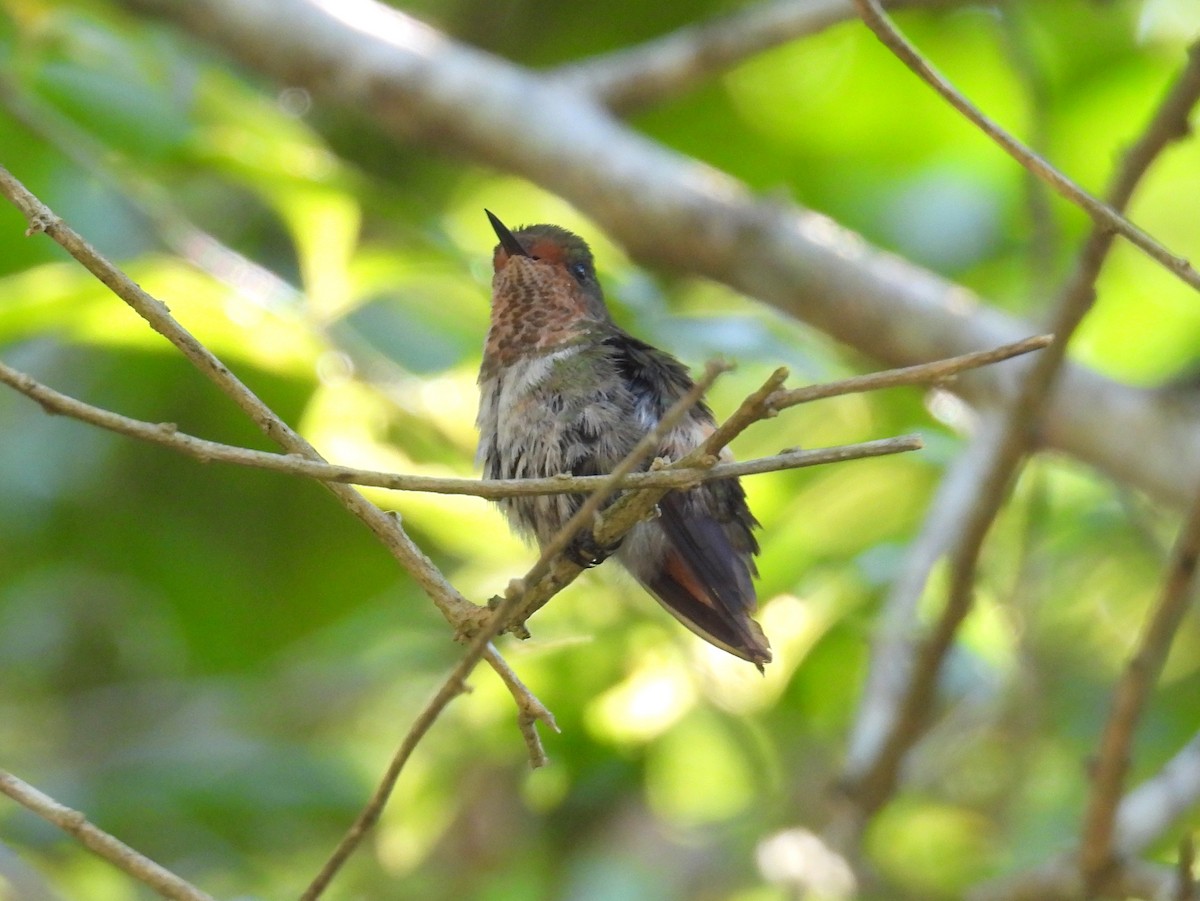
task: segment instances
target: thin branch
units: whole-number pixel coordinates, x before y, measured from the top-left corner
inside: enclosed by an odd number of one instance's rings
[[[370,831],[376,825],[392,794],[403,770],[418,745],[454,698],[468,690],[466,680],[480,660],[499,656],[491,642],[515,607],[520,594],[512,593],[492,613],[491,619],[472,636],[465,653],[431,699],[422,709],[405,735],[369,800],[302,895],[300,901],[314,901],[321,896]],[[521,725],[534,766],[541,766],[547,759],[532,721],[526,721],[526,716],[541,718],[537,712],[527,714],[522,710]],[[515,685],[509,685],[510,690],[525,688],[518,680]],[[558,732],[558,727],[551,716],[548,725]]]
[[[1200,273],[1184,258],[1174,254],[1118,212],[1119,205],[1106,203],[1094,197],[1059,170],[1011,135],[974,105],[941,75],[899,31],[877,0],[853,0],[864,22],[887,48],[949,103],[1025,168],[1039,177],[1055,191],[1088,214],[1098,228],[1118,233],[1192,287],[1200,290]]]
[[[1195,860],[1195,846],[1191,834],[1185,834],[1180,841],[1177,867],[1176,872],[1178,883],[1177,889],[1172,901],[1196,901],[1197,895],[1197,887],[1194,874]]]
[[[876,764],[895,722],[905,688],[910,684],[921,635],[919,608],[929,574],[940,558],[953,551],[962,535],[959,524],[967,519],[1004,423],[998,413],[990,412],[983,417],[964,451],[956,456],[943,475],[928,508],[920,532],[908,548],[901,568],[877,617],[866,685],[859,699],[854,725],[850,734],[842,780],[855,785]],[[848,832],[837,841],[840,847],[848,847],[861,825],[856,812],[840,827]]]
[[[742,9],[698,24],[690,25],[645,43],[559,67],[545,74],[549,77],[597,100],[619,115],[626,115],[694,88],[758,54],[806,36],[811,36],[855,16],[850,0],[772,0]],[[906,6],[943,7],[959,0],[908,0],[888,3],[892,7]]]
[[[699,446],[674,463],[667,465],[667,469],[690,467],[710,468],[717,463],[717,455],[726,443],[755,421],[773,414],[766,405],[769,399],[779,388],[787,375],[787,369],[780,368],[774,372],[762,386],[745,399],[738,409]],[[669,489],[655,488],[627,493],[606,510],[593,529],[596,542],[602,546],[612,545],[636,524],[649,515]],[[515,620],[518,627],[560,590],[576,578],[582,570],[577,563],[560,555],[555,560],[549,573],[536,584],[529,586]]]
[[[1050,132],[1048,79],[1036,61],[1033,49],[1032,31],[1021,18],[1021,11],[1010,7],[999,11],[999,34],[1013,73],[1021,89],[1029,108],[1027,128],[1032,149],[1040,155],[1049,144]],[[1024,243],[1030,262],[1030,296],[1039,296],[1048,293],[1062,241],[1062,231],[1055,222],[1051,202],[1051,194],[1046,184],[1027,168],[1023,170],[1023,182],[1030,233]]]
[[[50,413],[63,415],[133,438],[155,443],[204,462],[217,462],[250,467],[329,482],[344,483],[395,490],[474,496],[489,499],[518,496],[595,492],[604,486],[607,476],[573,476],[565,474],[547,478],[515,479],[481,479],[432,477],[353,468],[295,456],[254,450],[210,441],[181,432],[174,423],[153,423],[126,417],[83,402],[48,387],[31,377],[0,362],[0,381],[34,400]],[[685,467],[626,474],[622,479],[619,488],[684,488],[715,479],[752,475],[916,450],[920,442],[911,435],[847,445],[805,450],[788,450],[772,456],[718,464],[710,469]]]
[[[521,608],[529,591],[541,584],[574,538],[592,523],[593,517],[619,487],[622,477],[639,466],[660,447],[663,438],[702,398],[706,390],[728,366],[710,363],[702,377],[665,413],[656,427],[646,434],[606,477],[606,484],[590,496],[543,549],[538,559],[525,577],[511,582],[487,625],[472,638],[467,651],[435,695],[423,709],[406,735],[370,800],[302,896],[300,901],[316,901],[379,819],[412,752],[439,716],[456,696],[466,690],[465,681],[496,635],[507,627],[516,611]],[[583,568],[574,563],[577,575]]]
[[[452,700],[468,690],[465,681],[490,646],[490,628],[484,627],[472,638],[467,651],[417,717],[402,741],[370,799],[316,876],[300,897],[300,901],[316,901],[376,823],[393,791],[401,772],[417,746]]]
[[[1085,243],[1074,272],[1056,300],[1050,324],[1055,339],[1024,371],[1014,398],[1001,420],[989,429],[972,468],[978,480],[974,485],[961,487],[960,518],[951,526],[927,518],[925,528],[949,538],[950,580],[946,603],[935,626],[921,645],[913,646],[907,637],[918,630],[911,617],[896,617],[888,622],[900,629],[895,638],[888,638],[888,671],[908,673],[909,679],[899,683],[876,676],[875,664],[867,685],[880,696],[865,695],[861,703],[877,713],[872,718],[860,717],[857,728],[869,728],[879,743],[867,750],[861,733],[852,738],[857,768],[843,777],[849,804],[839,809],[833,831],[854,841],[863,824],[893,793],[902,761],[928,722],[942,662],[958,628],[970,610],[977,563],[984,540],[1007,495],[1009,486],[1035,437],[1034,430],[1064,359],[1066,344],[1095,299],[1094,284],[1116,234],[1108,227],[1096,224]],[[1139,178],[1170,140],[1185,132],[1188,112],[1200,94],[1200,53],[1192,52],[1185,68],[1116,172],[1110,194],[1113,205],[1125,207]],[[912,595],[893,593],[887,604],[915,615],[916,605],[929,571],[905,581],[903,588]],[[886,729],[877,714],[882,710]]]
[[[146,292],[106,259],[21,184],[7,169],[0,165],[0,190],[25,216],[29,223],[28,235],[45,232],[185,355],[192,364],[240,407],[264,433],[290,453],[306,459],[324,462],[314,447],[285,423],[218,359],[171,316],[166,306]],[[325,481],[325,485],[344,507],[363,522],[418,584],[460,636],[470,634],[487,621],[487,611],[465,599],[403,530],[398,518],[383,511],[350,486]],[[523,696],[514,699],[523,712],[543,707],[535,698]],[[501,672],[503,681],[510,688],[523,685],[509,673]],[[496,655],[489,655],[489,663],[499,671],[508,669]],[[535,761],[545,756],[542,752],[530,759]]]
[[[872,391],[917,384],[933,384],[944,386],[947,381],[961,372],[996,363],[1048,347],[1055,340],[1053,335],[1043,334],[991,349],[961,355],[938,361],[858,376],[831,383],[803,387],[783,392],[771,399],[771,406],[778,410],[813,401],[853,393]]]
[[[1126,891],[1129,896],[1159,899],[1196,898],[1197,887],[1194,877],[1181,869],[1147,865],[1134,859],[1160,839],[1200,798],[1200,733],[1197,733],[1158,773],[1125,795],[1117,809],[1113,842],[1114,853],[1124,859],[1124,864],[1109,883],[1110,891]],[[1083,894],[1084,882],[1077,853],[1060,855],[1035,868],[990,881],[967,893],[970,901],[1077,901]]]
[[[84,814],[65,806],[7,771],[0,770],[0,792],[48,822],[71,835],[88,849],[166,898],[176,901],[215,901],[212,897],[88,821]]]
[[[1084,821],[1080,859],[1085,885],[1090,893],[1097,891],[1111,874],[1117,863],[1113,852],[1117,810],[1130,761],[1133,737],[1150,694],[1164,666],[1175,634],[1194,597],[1194,585],[1200,550],[1200,501],[1198,497],[1178,536],[1161,596],[1139,640],[1136,652],[1129,662],[1116,688],[1111,711],[1100,741],[1099,751],[1092,770],[1092,788]]]
[[[489,644],[483,655],[517,701],[518,711],[517,721],[519,730],[525,740],[531,767],[536,769],[546,765],[549,761],[537,730],[537,724],[541,722],[557,734],[561,732],[552,713],[524,684],[499,653],[493,645]]]

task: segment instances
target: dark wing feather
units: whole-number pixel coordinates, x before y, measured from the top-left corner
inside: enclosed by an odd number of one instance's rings
[[[758,524],[747,507],[744,492],[735,478],[711,483],[682,492],[670,492],[660,502],[656,523],[667,539],[666,557],[652,569],[634,573],[675,616],[707,640],[761,666],[771,659],[768,642],[752,616],[757,604],[752,578],[756,571],[751,556],[759,550],[751,530]],[[606,341],[613,349],[616,363],[635,400],[654,422],[694,384],[685,367],[671,356],[622,333]],[[701,403],[692,412],[693,417],[711,426],[713,414]]]
[[[757,545],[748,528],[754,521],[743,499],[740,504],[743,517],[731,520],[714,511],[710,496],[720,490],[734,489],[741,495],[741,486],[713,483],[709,486],[667,494],[659,504],[659,523],[690,569],[722,604],[731,611],[752,613],[756,607],[756,594],[751,578],[754,567],[749,554],[757,550]],[[741,541],[735,543],[735,536],[750,543],[749,548]]]
[[[671,405],[686,393],[694,384],[686,367],[670,355],[617,329],[615,334],[603,343],[612,349],[614,362],[634,397],[635,403],[646,404],[654,420],[659,419]],[[703,419],[711,421],[713,415],[705,403],[699,402],[693,412]]]
[[[719,645],[759,665],[771,659],[768,642],[752,616],[758,602],[751,577],[755,569],[750,555],[758,548],[749,529],[754,522],[737,483],[713,483],[709,486],[667,494],[660,503],[658,521],[670,544],[667,562],[651,581],[650,588],[676,616]],[[714,504],[712,495],[727,491],[737,503]]]

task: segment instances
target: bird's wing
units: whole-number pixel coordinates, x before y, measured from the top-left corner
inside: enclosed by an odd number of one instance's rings
[[[760,666],[771,659],[769,644],[752,615],[756,607],[756,596],[751,577],[754,569],[751,554],[758,548],[749,530],[753,521],[737,483],[714,483],[684,492],[671,492],[660,501],[656,523],[668,540],[662,565],[649,573],[645,584],[678,619],[711,642]],[[722,493],[730,495],[714,504],[711,495]],[[730,520],[721,512],[734,514]]]
[[[736,479],[714,481],[686,491],[671,491],[659,502],[659,516],[651,526],[661,529],[665,540],[657,559],[635,560],[636,550],[620,555],[628,567],[674,616],[706,640],[760,666],[771,659],[769,644],[752,616],[757,604],[752,578],[755,571],[752,556],[759,549],[751,531],[757,524],[746,503],[744,492]],[[656,422],[670,405],[693,385],[685,367],[672,357],[624,334],[611,344],[619,354],[618,365],[646,420]],[[675,456],[688,449],[714,428],[711,413],[702,403],[664,444],[664,455]]]

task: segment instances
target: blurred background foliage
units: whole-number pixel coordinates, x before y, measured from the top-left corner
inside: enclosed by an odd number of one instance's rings
[[[132,17],[101,1],[0,0],[0,161],[148,290],[333,461],[418,473],[472,475],[476,370],[486,324],[491,245],[484,205],[512,224],[553,220],[589,237],[617,320],[695,366],[717,353],[739,362],[710,398],[722,413],[780,363],[802,383],[870,369],[869,361],[721,286],[635,267],[576,211],[527,183],[379,135],[369,122],[266,83],[167,27]],[[434,608],[365,530],[313,483],[195,461],[58,418],[6,389],[0,401],[0,763],[220,897],[294,897],[351,820],[410,721],[460,652]],[[735,446],[742,457],[920,431],[924,453],[748,479],[751,503],[762,523],[762,620],[777,653],[765,676],[694,639],[610,566],[589,574],[532,620],[533,639],[501,648],[563,728],[546,738],[551,766],[530,773],[508,695],[484,670],[418,750],[372,843],[334,886],[330,898],[705,899],[839,898],[844,875],[815,842],[865,671],[874,617],[944,467],[961,449],[969,412],[907,390],[824,401],[755,427]],[[1069,460],[1041,458],[1027,468],[986,549],[977,605],[946,672],[944,713],[911,762],[902,794],[872,825],[867,845],[885,897],[941,898],[1074,843],[1086,773],[1112,684],[1156,588],[1173,517]],[[772,194],[789,195],[1019,314],[1039,318],[1087,222],[1057,200],[1036,223],[1024,173],[904,71],[853,22],[768,53],[634,120],[640,130]],[[901,14],[907,33],[976,101],[1095,192],[1160,96],[1197,24],[1192,0],[1053,0]],[[5,362],[92,404],[229,443],[268,447],[244,417],[127,308],[5,205],[0,212],[0,351]],[[658,4],[613,0],[599,11],[547,0],[420,0],[404,7],[460,39],[537,67],[621,48],[737,6],[729,2]],[[1117,378],[1150,385],[1188,372],[1200,345],[1200,305],[1185,287],[1129,249],[1117,248],[1074,350],[1077,357]],[[496,593],[534,558],[482,500],[368,492],[391,510],[461,590],[477,601]],[[0,838],[65,897],[120,901],[149,895],[32,816],[0,802]],[[1200,144],[1192,140],[1165,155],[1134,202],[1133,219],[1183,253],[1200,247]],[[1134,778],[1152,774],[1196,728],[1200,627],[1187,623],[1137,746]],[[12,862],[0,877],[0,899],[15,892]]]

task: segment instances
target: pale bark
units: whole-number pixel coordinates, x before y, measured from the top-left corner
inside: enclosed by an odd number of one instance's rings
[[[258,72],[361,111],[398,137],[418,140],[465,159],[518,174],[568,199],[622,243],[639,261],[713,278],[798,318],[885,364],[904,365],[1011,342],[1039,329],[996,310],[960,286],[876,248],[829,219],[786,201],[759,199],[733,177],[653,142],[611,116],[590,98],[556,81],[455,41],[404,14],[364,0],[122,0],[127,8],[168,18],[222,48]],[[1120,384],[1078,364],[1065,366],[1040,430],[1045,444],[1095,466],[1109,476],[1181,507],[1200,484],[1200,421],[1195,410],[1160,393]],[[964,379],[955,387],[970,403],[988,405],[1012,392],[1014,362]]]

